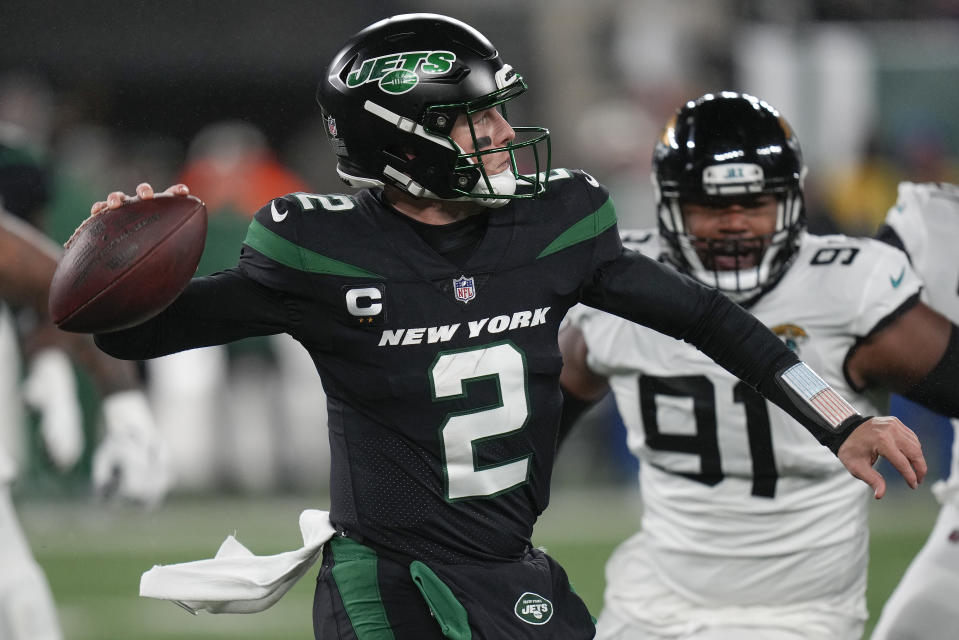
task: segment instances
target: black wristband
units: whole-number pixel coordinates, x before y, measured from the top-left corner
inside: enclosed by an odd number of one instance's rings
[[[825,440],[821,439],[822,444],[826,445],[834,454],[838,454],[839,449],[857,427],[875,416],[864,416],[857,414],[848,418],[841,423],[837,432],[825,438]]]

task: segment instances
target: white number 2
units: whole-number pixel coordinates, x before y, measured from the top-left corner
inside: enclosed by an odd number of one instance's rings
[[[512,343],[505,342],[474,349],[444,353],[438,356],[430,370],[434,399],[439,400],[465,397],[464,382],[485,379],[494,380],[499,389],[500,401],[497,405],[461,412],[449,414],[441,429],[441,438],[445,460],[445,468],[448,499],[453,500],[471,497],[493,496],[527,482],[530,455],[481,467],[476,464],[475,447],[477,443],[508,435],[525,427],[529,414],[526,365],[522,354]]]

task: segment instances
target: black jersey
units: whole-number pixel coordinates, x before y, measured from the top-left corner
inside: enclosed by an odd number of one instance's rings
[[[356,197],[295,194],[276,200],[255,215],[240,261],[240,270],[251,279],[300,301],[301,321],[290,331],[314,357],[328,398],[331,451],[331,513],[334,524],[371,543],[414,557],[444,560],[520,558],[529,542],[533,523],[548,501],[549,481],[556,448],[556,428],[561,402],[557,382],[562,363],[556,339],[559,324],[598,265],[616,258],[620,250],[609,193],[581,172],[554,171],[549,191],[539,200],[520,200],[490,212],[485,238],[461,268],[438,256],[398,214],[383,203],[380,191],[361,191]]]
[[[142,358],[256,334],[287,332],[304,345],[316,364],[327,396],[331,450],[331,517],[336,525],[369,544],[418,558],[455,561],[520,558],[529,544],[533,523],[547,504],[561,402],[558,379],[562,364],[557,342],[558,325],[602,264],[613,260],[622,252],[609,193],[582,171],[553,170],[547,192],[535,200],[520,199],[490,211],[486,234],[471,257],[459,268],[437,255],[400,215],[383,202],[381,190],[363,190],[354,195],[291,194],[272,201],[255,214],[236,270],[195,280],[171,307],[139,329],[98,336],[99,344],[114,355]]]
[[[530,541],[533,524],[547,504],[560,414],[558,327],[569,307],[581,301],[691,342],[775,401],[774,373],[797,358],[754,319],[716,292],[643,256],[622,250],[610,194],[590,176],[579,171],[553,170],[545,194],[534,200],[516,200],[490,212],[485,237],[461,268],[438,256],[400,215],[383,202],[380,190],[363,190],[355,196],[291,194],[270,202],[253,219],[236,269],[193,281],[171,307],[142,326],[96,338],[102,348],[116,357],[145,358],[254,335],[288,332],[311,353],[327,393],[331,450],[331,517],[336,525],[367,544],[405,556],[454,562],[520,558]]]

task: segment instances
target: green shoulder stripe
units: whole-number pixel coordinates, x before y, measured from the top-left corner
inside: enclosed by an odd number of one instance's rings
[[[349,264],[322,255],[294,244],[271,231],[255,220],[250,225],[244,243],[253,249],[265,255],[275,261],[291,268],[312,273],[352,277],[375,278],[384,278],[377,274]]]
[[[615,208],[611,197],[597,210],[579,221],[570,227],[550,243],[536,258],[541,258],[595,237],[616,224]]]

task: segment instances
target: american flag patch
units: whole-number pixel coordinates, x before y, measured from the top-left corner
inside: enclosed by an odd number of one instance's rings
[[[804,363],[800,362],[786,370],[782,375],[783,380],[822,417],[833,430],[837,430],[844,420],[859,413]]]

